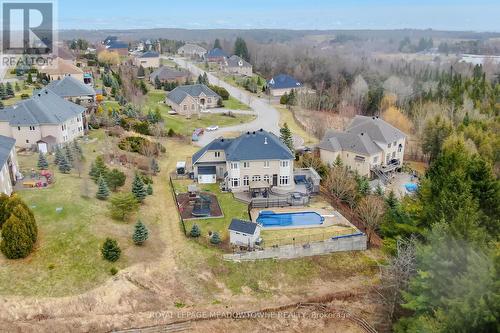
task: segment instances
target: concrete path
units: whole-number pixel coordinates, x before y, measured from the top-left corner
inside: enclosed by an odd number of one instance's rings
[[[204,146],[216,138],[222,136],[226,133],[233,132],[238,132],[255,131],[262,128],[279,136],[279,112],[269,104],[267,100],[262,98],[258,98],[253,95],[248,93],[242,89],[237,88],[229,84],[209,73],[201,69],[185,59],[179,58],[174,58],[174,60],[179,66],[188,70],[196,77],[206,72],[210,83],[219,86],[223,87],[235,98],[245,104],[249,105],[254,111],[257,116],[256,119],[248,123],[221,128],[216,131],[204,133],[196,144],[200,146]]]

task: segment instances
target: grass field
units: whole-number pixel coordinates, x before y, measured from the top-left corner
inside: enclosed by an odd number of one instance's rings
[[[230,126],[248,122],[256,118],[254,115],[242,115],[240,114],[232,116],[228,116],[221,114],[200,114],[200,116],[193,116],[190,120],[181,115],[164,115],[167,130],[171,128],[177,133],[185,135],[190,135],[195,128],[205,128],[212,125],[217,125],[220,127]]]
[[[300,136],[304,139],[306,145],[309,144],[315,144],[319,142],[317,138],[307,132],[301,127],[297,123],[294,118],[292,112],[285,107],[280,105],[272,105],[280,112],[280,121],[279,123],[281,127],[286,122],[292,132],[292,133],[296,134]]]
[[[251,108],[247,105],[241,102],[235,98],[231,96],[230,96],[228,100],[223,101],[224,107],[225,108],[233,110],[251,110]]]

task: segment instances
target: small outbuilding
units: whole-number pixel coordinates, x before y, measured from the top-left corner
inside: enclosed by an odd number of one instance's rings
[[[261,228],[259,224],[252,222],[233,218],[230,225],[228,229],[230,238],[230,242],[232,245],[245,247],[252,248],[257,244],[261,243],[260,234]]]

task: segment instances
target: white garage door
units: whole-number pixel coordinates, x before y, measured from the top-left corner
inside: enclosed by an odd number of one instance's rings
[[[38,148],[39,152],[41,152],[45,154],[48,151],[47,144],[43,142],[39,142],[38,144]]]
[[[198,175],[198,182],[201,184],[211,184],[216,183],[216,176],[214,175]]]

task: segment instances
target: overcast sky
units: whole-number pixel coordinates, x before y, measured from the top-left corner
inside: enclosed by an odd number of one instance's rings
[[[59,29],[108,29],[155,28],[166,27],[198,29],[217,28],[238,28],[242,29],[257,28],[315,29],[390,29],[409,28],[447,30],[500,31],[500,0],[421,0],[415,1],[395,0],[266,0],[95,0],[58,0],[58,13]]]

